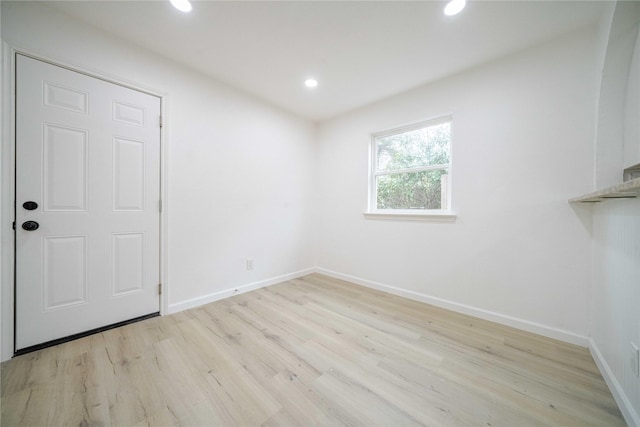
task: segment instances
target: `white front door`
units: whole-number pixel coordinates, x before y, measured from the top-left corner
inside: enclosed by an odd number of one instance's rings
[[[158,312],[159,308],[160,130],[160,98],[18,54],[16,75],[16,351],[61,338]]]

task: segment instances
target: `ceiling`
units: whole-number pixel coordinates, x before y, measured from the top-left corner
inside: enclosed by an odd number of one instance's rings
[[[595,1],[469,1],[466,10],[454,17],[443,16],[444,1],[193,1],[193,10],[186,14],[178,11],[167,1],[64,1],[47,3],[63,12],[258,97],[284,109],[315,121],[320,121],[554,38],[596,22],[604,12],[604,3]],[[303,82],[309,76],[315,76],[320,83],[313,91],[304,87]]]

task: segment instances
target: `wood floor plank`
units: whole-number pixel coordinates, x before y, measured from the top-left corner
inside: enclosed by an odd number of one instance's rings
[[[1,365],[1,426],[234,426],[392,426],[625,426],[624,420],[587,349],[317,274],[312,274],[175,314],[146,320],[11,359]]]

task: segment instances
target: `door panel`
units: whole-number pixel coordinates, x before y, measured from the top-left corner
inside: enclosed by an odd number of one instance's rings
[[[144,271],[142,267],[144,264],[144,234],[139,233],[112,234],[112,260],[113,296],[122,295],[143,290],[144,286]]]
[[[159,282],[160,98],[17,54],[16,93],[16,350],[160,311],[157,287]],[[35,201],[39,206],[32,210],[22,208],[25,201]],[[22,223],[36,221],[39,227],[30,226],[30,231],[22,228]]]
[[[113,211],[144,211],[144,194],[145,190],[144,175],[144,163],[145,155],[144,151],[145,145],[143,141],[138,141],[116,137],[113,141],[113,176],[114,180],[113,185]]]
[[[59,86],[48,82],[44,82],[44,103],[46,106],[55,107],[81,113],[88,114],[88,94],[80,91]]]
[[[87,251],[86,236],[66,236],[64,237],[44,237],[43,270],[43,279],[44,307],[45,311],[67,307],[77,304],[87,303]]]
[[[44,123],[43,165],[44,183],[44,201],[45,211],[70,211],[85,212],[88,189],[87,163],[88,147],[88,132],[84,130],[73,129]]]

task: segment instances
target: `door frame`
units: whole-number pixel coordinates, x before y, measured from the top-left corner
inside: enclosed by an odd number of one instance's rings
[[[16,216],[16,203],[15,199],[16,183],[16,119],[15,114],[16,92],[16,56],[20,54],[47,63],[111,83],[151,95],[160,98],[160,112],[162,119],[162,125],[160,129],[160,195],[161,203],[159,236],[160,240],[159,267],[160,282],[162,286],[159,305],[160,315],[168,314],[168,297],[169,293],[168,272],[168,179],[167,168],[169,151],[167,147],[167,93],[121,77],[109,75],[74,64],[65,62],[23,49],[10,46],[3,41],[2,46],[2,93],[11,96],[3,96],[1,109],[2,115],[0,158],[2,169],[0,192],[1,211],[0,216],[0,272],[1,276],[0,295],[0,361],[4,361],[14,356],[16,348],[15,328],[16,324],[16,284],[15,269],[16,233],[13,227]]]

